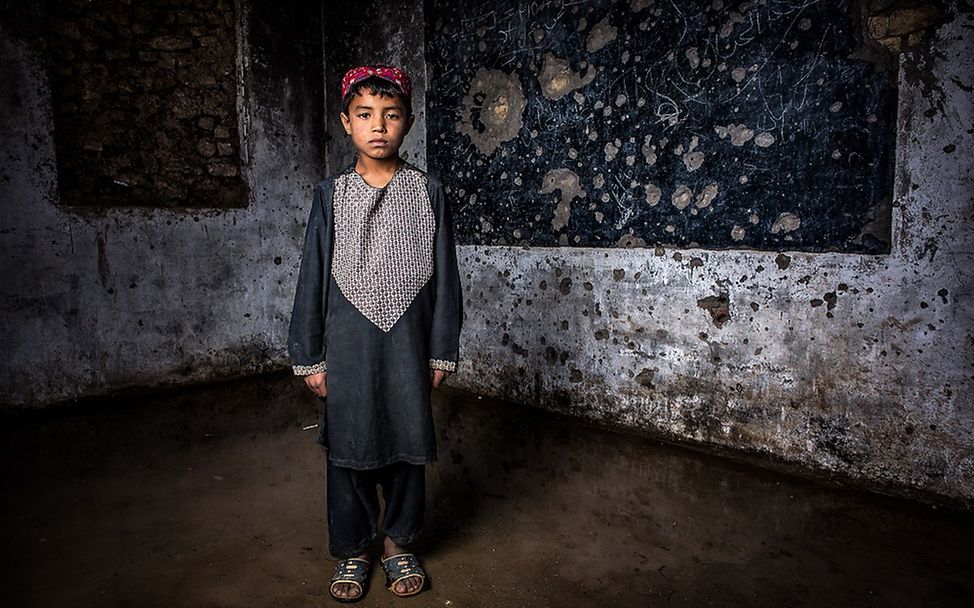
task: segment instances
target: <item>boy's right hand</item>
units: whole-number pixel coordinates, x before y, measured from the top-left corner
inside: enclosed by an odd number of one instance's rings
[[[309,389],[316,395],[320,397],[327,397],[327,372],[319,373],[305,376],[304,380]]]

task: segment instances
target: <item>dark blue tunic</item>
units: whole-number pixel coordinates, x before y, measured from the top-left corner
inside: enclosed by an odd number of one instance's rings
[[[295,374],[306,375],[326,371],[328,394],[317,442],[327,449],[329,460],[336,465],[358,469],[377,468],[396,461],[421,464],[436,460],[436,447],[430,401],[430,369],[456,371],[462,304],[452,220],[441,182],[410,164],[403,165],[384,188],[372,188],[354,171],[354,163],[344,171],[326,179],[315,186],[289,331],[289,351]]]

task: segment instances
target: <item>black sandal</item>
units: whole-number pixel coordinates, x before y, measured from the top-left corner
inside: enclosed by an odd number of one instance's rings
[[[387,578],[387,588],[399,597],[406,597],[418,594],[424,589],[426,579],[426,575],[418,560],[414,554],[410,553],[404,553],[381,559],[381,563]],[[400,593],[395,590],[395,584],[410,577],[417,577],[420,579],[419,586],[414,590],[410,592]]]
[[[369,576],[371,562],[367,560],[359,558],[348,558],[338,562],[331,580],[329,591],[332,597],[339,602],[348,603],[359,601],[365,596],[366,586]],[[336,594],[335,587],[339,584],[348,584],[356,586],[359,592],[357,596],[353,597],[343,597]]]

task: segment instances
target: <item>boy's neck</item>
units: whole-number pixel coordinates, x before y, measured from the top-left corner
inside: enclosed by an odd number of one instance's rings
[[[376,159],[363,155],[357,155],[357,158],[354,170],[366,179],[367,183],[373,184],[377,183],[386,184],[396,171],[405,161],[398,156],[382,159]]]

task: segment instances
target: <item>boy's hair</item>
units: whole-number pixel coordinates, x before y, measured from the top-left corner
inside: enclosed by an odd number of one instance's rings
[[[352,99],[357,95],[362,94],[366,89],[370,94],[385,97],[398,97],[403,103],[407,117],[412,115],[411,102],[411,96],[404,94],[400,88],[395,84],[385,79],[375,76],[371,76],[352,85],[345,96],[342,103],[342,112],[348,115],[348,109]]]

